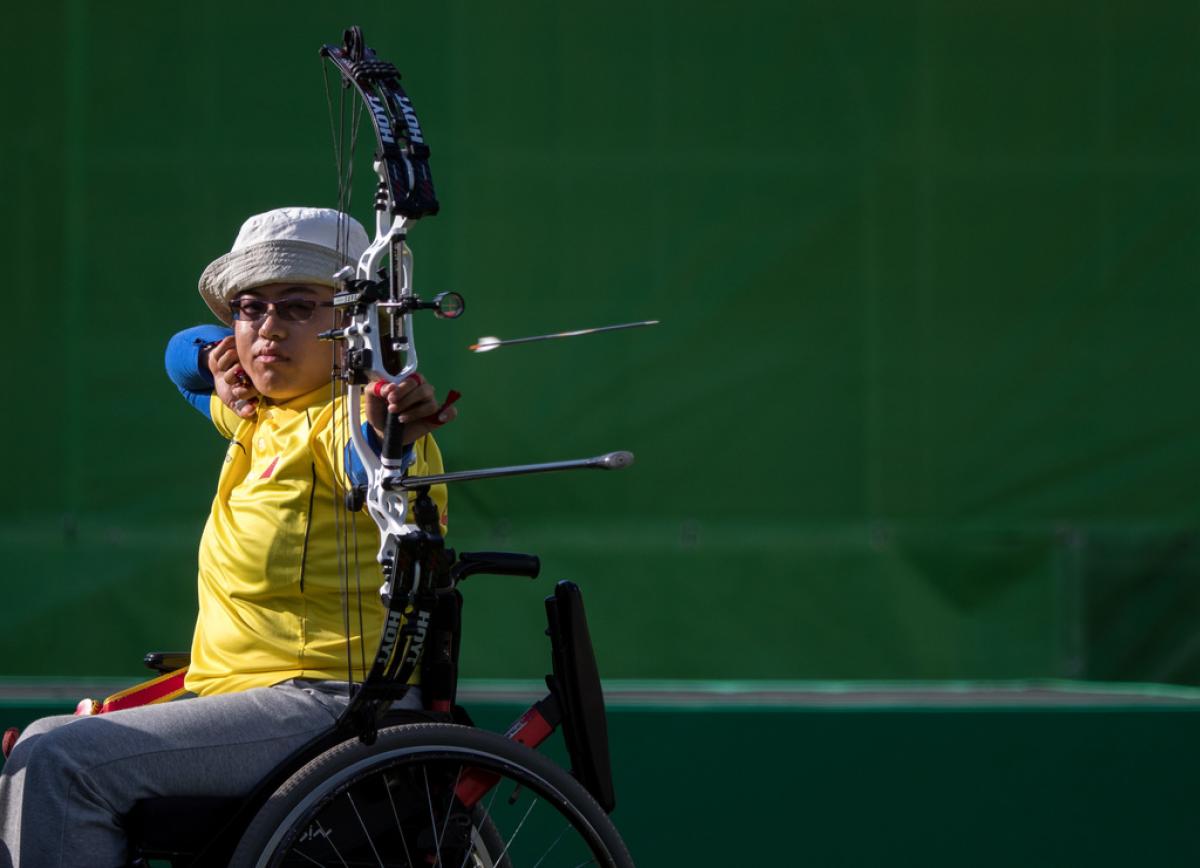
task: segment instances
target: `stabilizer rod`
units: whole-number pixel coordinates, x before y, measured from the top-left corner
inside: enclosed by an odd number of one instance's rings
[[[617,470],[630,466],[634,461],[634,455],[627,451],[616,451],[589,458],[545,463],[472,470],[425,476],[392,477],[384,480],[384,488],[413,490],[437,484],[579,469]]]

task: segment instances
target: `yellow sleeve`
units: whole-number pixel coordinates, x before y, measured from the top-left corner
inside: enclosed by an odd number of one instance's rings
[[[244,420],[235,413],[222,401],[214,391],[210,397],[210,417],[214,425],[224,438],[232,439],[238,427]]]

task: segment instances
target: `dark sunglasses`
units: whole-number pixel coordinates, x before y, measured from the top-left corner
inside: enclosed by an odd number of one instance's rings
[[[263,321],[272,310],[279,320],[294,323],[305,323],[312,317],[317,307],[332,307],[332,302],[320,302],[304,298],[285,298],[270,302],[251,297],[242,297],[229,302],[233,319],[255,323]]]

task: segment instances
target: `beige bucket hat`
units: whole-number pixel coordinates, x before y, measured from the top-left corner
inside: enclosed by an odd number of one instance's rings
[[[285,207],[252,216],[242,225],[231,250],[208,265],[199,279],[199,293],[217,318],[228,325],[232,323],[229,301],[239,292],[272,283],[299,283],[335,286],[333,275],[345,265],[355,265],[369,243],[366,231],[358,221],[333,209],[302,207]],[[343,240],[339,246],[339,230]]]

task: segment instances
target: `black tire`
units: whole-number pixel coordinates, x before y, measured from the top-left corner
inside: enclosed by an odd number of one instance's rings
[[[410,724],[381,730],[374,746],[350,739],[321,754],[293,775],[275,792],[249,825],[230,863],[235,868],[276,868],[314,865],[425,868],[432,866],[499,868],[526,866],[587,865],[632,868],[633,862],[610,819],[576,780],[547,757],[492,732],[449,724]],[[497,778],[476,801],[464,795],[467,785]]]

